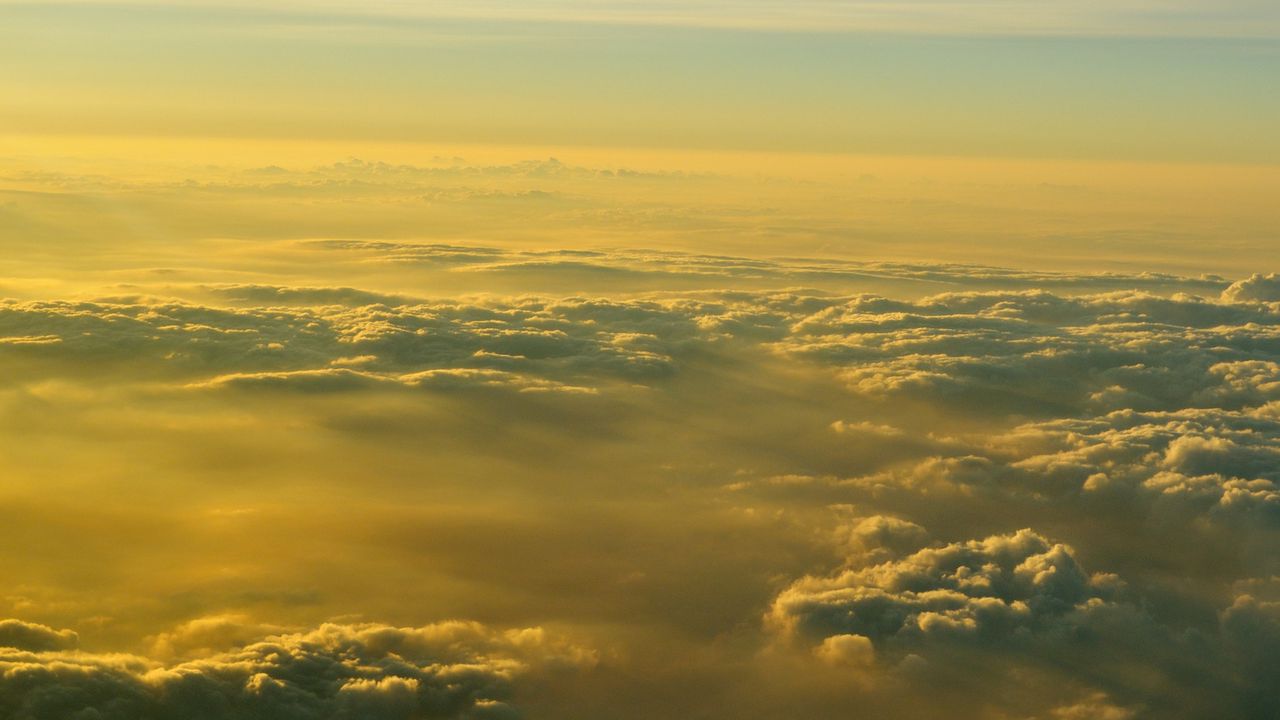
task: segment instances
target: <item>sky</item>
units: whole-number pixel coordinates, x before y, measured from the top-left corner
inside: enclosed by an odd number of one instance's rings
[[[422,720],[861,717],[978,720],[1274,718],[1280,711],[1280,214],[1280,12],[1274,2],[710,0],[677,3],[612,0],[0,2],[0,717],[28,720]]]

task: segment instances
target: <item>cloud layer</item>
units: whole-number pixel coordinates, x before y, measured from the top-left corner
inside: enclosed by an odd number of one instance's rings
[[[378,720],[421,718],[514,718],[519,713],[506,702],[515,681],[532,670],[558,666],[568,669],[592,663],[590,652],[552,639],[539,628],[500,632],[475,623],[453,622],[415,628],[327,624],[307,632],[269,636],[239,647],[168,665],[140,656],[73,651],[74,633],[8,619],[0,624],[0,708],[7,717],[37,720],[96,717],[105,720],[145,720],[171,718],[269,718],[273,719],[356,718]]]
[[[347,240],[282,244],[342,264],[429,267],[440,274],[708,278],[710,286],[559,295],[515,293],[438,299],[357,285],[224,283],[168,278],[114,297],[0,303],[0,345],[9,471],[41,480],[16,489],[0,537],[31,549],[11,568],[23,583],[0,599],[12,619],[0,624],[0,714],[22,718],[497,718],[517,713],[620,718],[753,712],[761,718],[834,715],[860,709],[887,717],[1042,718],[1272,717],[1280,707],[1273,662],[1280,634],[1280,310],[1265,274],[1243,279],[1028,273],[980,267],[771,260],[625,250],[518,252],[482,246]],[[482,617],[486,622],[403,627],[350,620],[359,617]],[[592,638],[593,651],[546,631],[495,627],[565,627]],[[943,292],[853,292],[859,281]],[[805,287],[819,275],[845,289]]]

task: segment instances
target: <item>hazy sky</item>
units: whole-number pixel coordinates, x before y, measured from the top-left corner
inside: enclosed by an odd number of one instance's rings
[[[231,0],[87,0],[37,3],[5,0],[6,5],[99,6],[118,8],[158,7],[202,9],[270,10],[304,16],[355,16],[423,19],[442,18],[477,18],[497,20],[533,20],[588,24],[602,23],[825,31],[867,31],[913,33],[1014,35],[1186,36],[1275,37],[1280,16],[1271,4],[1254,0],[1124,0],[1113,2],[1086,0],[1067,4],[1044,0],[970,2],[961,0],[878,2],[851,0],[689,0],[684,2],[603,0],[443,0],[427,3],[405,0],[272,0],[266,3]]]
[[[1280,211],[1280,15],[1274,2],[639,2],[556,0],[453,2],[0,2],[0,719],[30,720],[296,720],[800,718],[1091,720],[1275,718],[1280,711]]]
[[[3,126],[17,133],[142,134],[522,144],[620,146],[1258,163],[1277,161],[1280,151],[1272,127],[1280,109],[1276,84],[1280,26],[1273,5],[1165,4],[1055,3],[801,3],[798,9],[773,3],[692,3],[667,12],[649,3],[510,3],[289,3],[3,4]],[[728,19],[745,27],[726,28],[701,18]]]

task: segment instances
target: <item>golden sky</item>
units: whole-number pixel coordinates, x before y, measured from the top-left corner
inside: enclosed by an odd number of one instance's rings
[[[1067,1],[642,0],[0,2],[0,720],[309,720],[761,718],[1147,719],[1275,718],[1280,708],[1280,327],[1280,16],[1273,2],[1184,0]]]

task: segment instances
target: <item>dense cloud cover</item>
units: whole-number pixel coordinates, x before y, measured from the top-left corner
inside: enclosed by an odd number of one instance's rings
[[[130,551],[160,567],[193,562],[190,576],[162,577],[154,606],[67,598],[30,622],[0,621],[0,714],[17,718],[475,718],[512,716],[527,685],[538,716],[638,718],[675,711],[700,717],[752,711],[761,718],[834,715],[869,708],[884,717],[1049,718],[1267,718],[1279,713],[1280,559],[1280,309],[1271,275],[1242,279],[1043,274],[956,266],[879,265],[614,251],[515,253],[489,247],[323,240],[307,251],[454,274],[711,278],[709,288],[566,295],[504,294],[443,299],[341,286],[172,283],[127,296],[0,303],[0,351],[11,430],[31,442],[13,455],[54,464],[40,443],[74,436],[87,457],[115,459],[46,475],[68,512],[41,516],[84,539],[139,521],[176,543],[160,550],[134,538]],[[464,622],[401,628],[340,619],[374,601],[382,612],[437,595],[508,625],[577,626],[610,645],[609,661],[539,630],[507,632]],[[75,594],[33,570],[34,581],[0,601],[29,610]],[[120,514],[100,523],[74,499],[85,491]],[[114,612],[147,629],[132,644],[111,632]],[[288,597],[261,590],[277,575],[312,590]],[[866,276],[904,292],[861,292]],[[259,538],[273,538],[281,554],[264,558]],[[168,624],[136,619],[161,607]],[[428,590],[400,602],[401,586]]]
[[[234,301],[280,301],[266,306],[232,307],[125,297],[91,302],[8,302],[0,307],[0,341],[9,357],[98,363],[101,370],[122,362],[153,364],[156,371],[206,384],[264,383],[338,388],[391,379],[410,386],[434,381],[425,371],[467,371],[480,382],[509,384],[500,373],[542,378],[525,389],[551,389],[557,381],[585,387],[605,380],[650,383],[675,371],[680,359],[733,342],[735,353],[766,350],[832,367],[853,392],[872,397],[918,397],[932,403],[973,404],[1036,416],[1078,409],[1175,409],[1221,396],[1227,407],[1253,400],[1256,391],[1276,397],[1280,323],[1273,305],[1247,301],[1216,302],[1189,295],[1165,297],[1135,291],[1067,297],[1040,290],[949,293],[907,302],[866,295],[850,297],[811,292],[710,292],[622,299],[517,297],[461,302],[422,302],[340,288],[280,288],[237,286],[204,289]]]
[[[594,662],[591,652],[551,638],[539,628],[499,631],[474,623],[451,622],[417,628],[327,624],[307,632],[269,636],[239,647],[168,665],[135,655],[82,653],[74,650],[74,633],[6,619],[0,639],[0,713],[16,720],[62,720],[69,717],[114,720],[260,718],[264,720],[338,718],[381,720],[420,718],[515,718],[519,713],[505,701],[518,678],[534,669],[581,667]],[[224,621],[216,626],[232,631]]]
[[[1073,692],[1099,700],[1053,708],[1053,717],[1265,717],[1280,709],[1272,658],[1280,625],[1277,603],[1241,593],[1198,619],[1179,617],[1166,606],[1168,589],[1103,572],[1087,572],[1072,548],[1026,529],[1009,534],[927,547],[877,564],[861,554],[850,554],[845,568],[830,576],[804,576],[779,593],[764,620],[781,641],[809,649],[817,660],[860,675],[910,681],[922,686],[944,687],[952,683],[982,683],[990,694],[1004,697],[1005,710],[1044,711],[1045,699]],[[1015,698],[1019,691],[1044,681],[1057,686],[1037,699]]]

